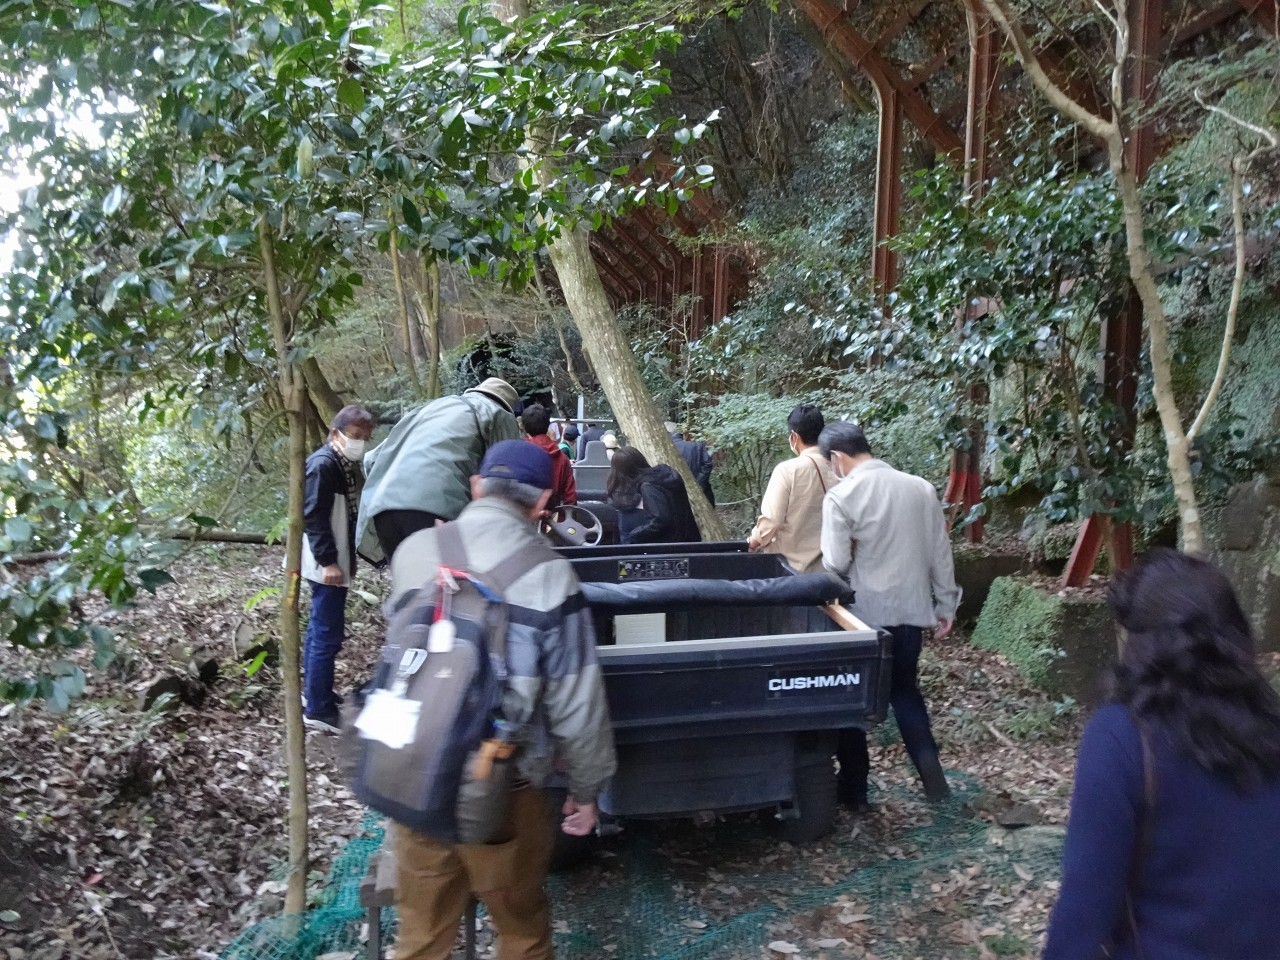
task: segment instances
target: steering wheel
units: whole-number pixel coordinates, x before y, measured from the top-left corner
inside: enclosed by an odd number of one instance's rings
[[[600,543],[603,535],[603,527],[599,518],[592,512],[580,506],[566,505],[555,508],[539,524],[540,532],[557,540],[564,546],[591,546]]]

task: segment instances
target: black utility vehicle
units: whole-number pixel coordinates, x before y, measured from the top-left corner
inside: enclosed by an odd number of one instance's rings
[[[850,726],[872,727],[886,716],[892,637],[858,622],[838,602],[849,599],[846,585],[824,574],[796,575],[776,555],[748,553],[743,542],[674,545],[566,547],[561,552],[573,563],[594,614],[600,657],[619,754],[619,770],[599,800],[605,818],[667,818],[759,810],[774,811],[779,836],[796,843],[816,839],[831,831],[836,811],[835,730]]]

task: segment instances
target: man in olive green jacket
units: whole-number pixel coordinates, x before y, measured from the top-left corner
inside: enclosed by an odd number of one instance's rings
[[[503,379],[492,377],[459,395],[441,398],[416,408],[401,419],[381,444],[365,456],[366,478],[360,505],[356,537],[359,554],[374,563],[391,557],[400,542],[417,530],[433,527],[438,520],[454,521],[470,500],[470,478],[477,472],[487,449],[497,442],[521,437],[514,413],[518,398],[515,389]]]

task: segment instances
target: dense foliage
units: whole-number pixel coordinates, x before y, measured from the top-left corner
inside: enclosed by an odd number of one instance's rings
[[[4,225],[17,246],[2,291],[0,326],[9,345],[3,372],[5,554],[51,551],[62,561],[35,578],[7,578],[0,588],[0,627],[16,644],[57,649],[85,638],[77,597],[88,587],[124,602],[148,575],[139,571],[149,542],[191,522],[181,508],[163,516],[145,513],[117,449],[113,476],[98,470],[103,415],[124,427],[113,439],[154,428],[172,434],[213,424],[215,436],[264,430],[286,403],[272,375],[279,360],[302,369],[308,335],[327,326],[361,286],[364,259],[397,237],[400,245],[518,285],[531,275],[534,253],[561,227],[584,217],[598,223],[640,202],[676,205],[711,173],[677,156],[660,170],[647,164],[653,150],[694,143],[706,128],[659,117],[654,107],[665,86],[656,58],[678,35],[646,24],[593,35],[569,7],[508,26],[464,7],[455,33],[388,51],[379,45],[381,7],[369,2],[334,7],[326,0],[221,4],[151,0],[81,10],[33,1],[7,5],[0,23],[3,141],[20,174],[33,181]],[[286,325],[282,356],[266,316],[278,308]],[[25,697],[46,683],[35,677],[6,690]],[[554,163],[556,178],[538,186],[542,163]],[[199,526],[223,520],[197,515]]]

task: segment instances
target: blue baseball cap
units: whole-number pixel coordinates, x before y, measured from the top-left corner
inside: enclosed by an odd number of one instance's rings
[[[509,479],[545,490],[553,488],[553,474],[551,457],[537,445],[527,440],[503,440],[489,448],[482,461],[479,473],[480,477]]]

